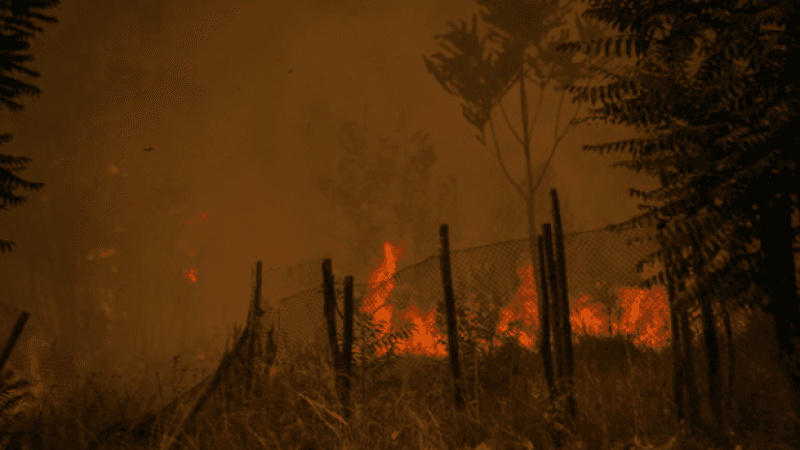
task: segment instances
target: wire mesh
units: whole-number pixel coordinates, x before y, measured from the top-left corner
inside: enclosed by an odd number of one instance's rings
[[[657,249],[653,242],[635,238],[643,236],[641,230],[622,232],[599,229],[564,235],[568,293],[571,303],[584,296],[598,297],[598,283],[615,293],[619,288],[636,287],[643,277],[635,268],[638,262]],[[531,261],[528,238],[451,251],[451,270],[456,303],[471,302],[483,307],[506,308],[519,296],[520,287],[526,282],[525,268],[531,264],[536,287],[540,285],[538,257]],[[287,268],[272,269],[263,275],[263,287],[267,310],[264,320],[268,321],[267,329],[274,323],[279,342],[327,348],[326,327],[323,313],[322,260],[309,260]],[[423,316],[433,310],[443,297],[443,290],[439,255],[435,255],[399,270],[389,278],[375,285],[356,284],[353,291],[366,295],[365,304],[375,300],[376,292],[390,293],[384,299],[396,320],[411,319],[405,312],[414,309]],[[343,327],[341,317],[337,317],[337,329],[340,333]],[[643,314],[648,305],[643,304],[640,308]],[[538,327],[538,320],[533,319],[533,328]],[[340,312],[342,301],[340,297],[338,301]],[[438,329],[439,333],[446,334],[446,330]],[[363,304],[356,303],[356,310]]]

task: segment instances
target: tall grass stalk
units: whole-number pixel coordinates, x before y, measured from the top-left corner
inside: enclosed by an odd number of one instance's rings
[[[356,393],[352,417],[345,421],[335,386],[334,371],[324,353],[307,347],[282,344],[274,369],[258,380],[259,388],[248,397],[237,377],[245,372],[232,367],[230,380],[214,393],[195,418],[191,428],[182,426],[199,393],[184,394],[178,384],[159,378],[167,389],[154,393],[158,400],[137,390],[124,397],[124,388],[115,380],[96,376],[64,402],[49,404],[43,396],[39,424],[42,448],[143,449],[278,449],[473,450],[477,447],[493,449],[553,449],[554,435],[560,432],[566,449],[611,450],[672,444],[671,450],[709,447],[703,436],[683,436],[671,403],[670,353],[634,347],[620,338],[582,337],[575,347],[575,396],[579,415],[572,435],[557,423],[547,394],[538,354],[522,348],[512,351],[507,343],[479,357],[468,381],[476,394],[464,412],[454,408],[447,359],[406,355],[389,365],[390,358],[376,358],[374,365],[387,364],[368,380],[357,380],[356,388],[364,381],[368,393]],[[735,444],[744,449],[773,449],[800,448],[796,435],[800,428],[788,413],[791,385],[778,378],[768,321],[754,321],[754,327],[736,336],[738,373],[732,394],[738,407],[732,425],[737,432]],[[176,379],[182,378],[181,366],[171,372]],[[173,405],[170,413],[161,404]]]

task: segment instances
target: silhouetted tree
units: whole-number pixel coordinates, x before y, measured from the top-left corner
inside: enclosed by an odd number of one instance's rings
[[[576,2],[569,2],[561,8],[555,0],[476,0],[481,7],[481,30],[478,26],[477,16],[473,15],[471,25],[465,22],[449,23],[450,31],[436,36],[443,50],[423,59],[428,70],[447,92],[462,99],[462,112],[465,119],[478,131],[477,140],[497,161],[503,174],[524,201],[526,208],[529,255],[533,268],[538,265],[538,235],[535,217],[535,195],[556,150],[571,127],[577,123],[578,107],[562,131],[558,128],[563,104],[567,91],[562,88],[573,83],[583,76],[582,65],[556,51],[556,46],[570,36],[566,18],[574,12],[569,9]],[[561,90],[561,97],[555,118],[554,141],[548,155],[543,148],[537,149],[532,134],[546,92],[554,83],[556,90]],[[494,119],[498,111],[519,145],[524,161],[522,176],[518,180],[509,170],[499,144]],[[519,131],[512,125],[504,105],[507,96],[517,85],[522,123]],[[593,37],[601,31],[597,28],[579,23],[577,28],[581,39]],[[533,83],[539,90],[538,103],[532,108],[529,102],[527,81]],[[551,327],[555,342],[563,342],[568,330],[564,330],[561,322]],[[561,364],[565,356],[556,353],[553,364]],[[486,125],[491,130],[491,143],[487,143]],[[537,161],[535,150],[542,152],[543,162]],[[560,39],[553,40],[553,31],[560,32]],[[546,308],[540,294],[539,309]]]
[[[31,40],[36,32],[44,32],[38,23],[42,22],[57,23],[57,19],[44,15],[40,11],[57,5],[60,0],[30,0],[26,1],[0,1],[0,109],[4,108],[9,111],[20,111],[24,106],[15,100],[23,95],[38,96],[41,92],[39,88],[20,79],[19,74],[34,78],[41,75],[25,65],[34,59],[28,52]],[[20,178],[14,174],[25,169],[25,164],[32,162],[30,158],[0,154],[0,211],[7,211],[9,207],[16,207],[25,203],[28,197],[15,195],[14,191],[19,187],[29,191],[37,191],[43,187],[44,183],[30,182]],[[0,240],[0,253],[10,252],[15,245],[14,241]],[[9,134],[0,134],[0,145],[7,143],[13,137]]]
[[[396,136],[372,136],[366,123],[348,122],[341,127],[346,139],[341,143],[341,154],[335,173],[328,172],[316,178],[315,188],[345,213],[356,232],[354,238],[344,240],[355,252],[358,265],[367,265],[371,271],[375,268],[370,258],[381,253],[390,229],[394,228],[396,235],[407,239],[414,252],[424,257],[435,253],[436,234],[431,231],[441,220],[444,211],[452,200],[453,177],[441,185],[439,199],[433,200],[430,195],[431,170],[437,159],[434,145],[430,141],[429,135],[421,130],[410,135],[400,128]]]
[[[558,130],[558,120],[566,91],[563,91],[557,114],[555,140],[545,161],[540,167],[534,167],[532,132],[547,89],[555,82],[556,89],[573,82],[580,76],[579,65],[555,52],[556,43],[546,35],[564,24],[568,10],[548,0],[534,2],[512,1],[478,0],[478,4],[483,7],[481,18],[486,31],[479,30],[477,16],[473,16],[471,25],[461,21],[449,24],[451,31],[437,36],[444,51],[424,58],[427,69],[447,92],[461,98],[464,118],[480,133],[476,136],[483,147],[496,158],[503,173],[526,203],[528,228],[531,245],[531,260],[536,261],[537,230],[534,215],[534,196],[556,149],[571,126],[575,124],[574,118],[568,122],[564,130]],[[519,144],[525,160],[523,176],[518,182],[509,172],[497,139],[493,115],[498,110]],[[513,88],[519,85],[519,100],[523,126],[519,132],[511,125],[503,101]],[[538,103],[533,111],[529,103],[526,80],[534,83],[539,90]],[[492,143],[486,141],[486,124],[490,127]],[[568,36],[568,30],[561,29],[563,40]],[[595,29],[578,28],[591,34]]]
[[[652,203],[640,206],[646,212],[612,229],[635,228],[661,222],[658,233],[663,247],[645,262],[670,252],[675,277],[686,282],[672,305],[682,310],[699,306],[709,311],[710,293],[738,291],[753,294],[752,284],[761,286],[769,298],[765,309],[775,319],[783,369],[797,390],[800,386],[797,350],[792,342],[800,333],[800,320],[792,242],[798,231],[791,227],[792,208],[796,208],[797,129],[796,123],[797,85],[789,65],[800,49],[795,38],[800,22],[791,2],[670,2],[644,7],[615,0],[593,1],[584,15],[610,24],[620,34],[612,38],[563,45],[561,49],[603,52],[621,57],[623,44],[628,58],[635,52],[635,64],[612,70],[596,67],[609,83],[599,86],[570,87],[577,99],[601,104],[590,111],[590,119],[633,126],[648,137],[584,148],[595,151],[630,151],[634,158],[618,165],[662,176],[662,187],[646,193],[632,188],[630,193]],[[760,305],[763,296],[750,295],[732,299],[739,304]],[[706,341],[709,361],[719,353]],[[747,244],[760,243],[760,251],[748,250]],[[795,409],[800,412],[800,395],[796,395]]]

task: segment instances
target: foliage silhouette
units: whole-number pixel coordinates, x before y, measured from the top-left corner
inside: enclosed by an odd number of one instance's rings
[[[797,352],[792,340],[798,337],[800,321],[792,244],[798,230],[791,227],[792,209],[796,209],[797,134],[792,125],[796,121],[797,89],[789,65],[799,49],[794,37],[800,21],[791,4],[784,2],[697,3],[686,1],[640,7],[615,0],[593,1],[583,16],[606,22],[618,32],[617,36],[562,44],[559,49],[621,58],[623,42],[628,59],[633,55],[635,64],[616,68],[593,66],[594,73],[602,75],[606,83],[600,86],[568,86],[576,101],[591,101],[588,120],[632,126],[646,137],[583,148],[596,152],[629,151],[633,158],[615,165],[660,177],[662,187],[646,192],[631,188],[630,194],[643,199],[642,214],[609,228],[620,230],[658,225],[653,236],[662,247],[639,264],[652,263],[657,258],[673,261],[668,268],[678,287],[672,307],[684,310],[702,308],[710,377],[713,378],[718,352],[713,334],[710,302],[714,296],[734,307],[763,306],[764,293],[769,296],[765,309],[775,317],[784,373],[800,387],[800,370]],[[644,287],[667,282],[665,271],[645,280]],[[800,412],[800,401],[795,401],[795,409]]]
[[[20,111],[24,106],[15,100],[22,95],[37,96],[42,92],[34,85],[21,80],[17,75],[21,74],[33,78],[39,77],[39,73],[27,67],[26,63],[33,61],[33,56],[27,52],[30,47],[30,41],[36,33],[44,32],[39,22],[57,23],[57,19],[43,14],[39,11],[57,6],[60,0],[33,0],[24,2],[4,2],[0,3],[0,69],[0,109],[4,108],[9,111]],[[27,157],[17,157],[1,154],[0,155],[0,211],[7,211],[9,207],[21,206],[28,199],[24,196],[15,195],[14,191],[19,187],[29,191],[38,191],[44,187],[43,183],[26,181],[14,174],[26,168],[24,166],[32,160]],[[0,239],[0,253],[11,252],[15,245],[14,241]],[[0,145],[7,143],[13,137],[9,134],[0,134]]]

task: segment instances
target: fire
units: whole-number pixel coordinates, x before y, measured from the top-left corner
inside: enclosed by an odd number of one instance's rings
[[[609,336],[609,320],[612,334],[634,335],[633,342],[659,349],[665,345],[670,335],[667,320],[669,316],[665,291],[660,286],[647,290],[626,287],[615,290],[621,314],[617,317],[609,317],[604,305],[587,294],[570,301],[570,317],[572,333],[577,337],[588,335]],[[446,346],[440,342],[447,336],[439,331],[435,325],[436,309],[424,311],[414,304],[406,311],[395,311],[394,305],[385,303],[395,286],[393,278],[402,248],[387,241],[384,245],[384,258],[369,280],[370,293],[365,299],[361,311],[370,314],[381,327],[378,337],[383,337],[402,321],[410,322],[416,327],[411,337],[407,340],[399,342],[395,350],[398,354],[407,353],[441,357],[446,356]],[[515,337],[524,347],[535,349],[539,325],[538,318],[538,302],[532,264],[517,269],[521,283],[510,304],[502,309],[496,331],[497,336]],[[657,266],[645,269],[643,277],[649,276],[657,270]],[[389,349],[381,349],[376,352],[378,356],[385,354]],[[521,323],[521,326],[511,327],[512,322]],[[499,340],[495,337],[495,344],[499,346]],[[488,350],[488,344],[484,343],[484,348]]]
[[[422,354],[422,355],[443,357],[447,354],[445,346],[439,341],[445,337],[439,333],[435,324],[436,312],[435,308],[429,311],[424,313],[416,306],[412,306],[404,313],[405,319],[414,324],[416,331],[407,342],[398,345],[398,351],[402,352],[406,351],[413,354]]]
[[[196,246],[196,244],[188,243],[184,242],[179,244],[180,247],[185,253],[188,257],[196,257],[199,253],[196,248],[188,248],[191,246]],[[193,267],[183,272],[183,275],[192,283],[197,282],[196,269]],[[190,219],[187,223],[187,225],[191,225],[195,222],[204,221],[207,217],[207,213],[202,213],[197,216]]]
[[[380,265],[372,274],[369,280],[370,293],[365,299],[361,311],[370,314],[381,327],[379,338],[389,333],[396,317],[394,313],[394,306],[385,303],[395,286],[393,278],[396,268],[396,263],[402,252],[402,248],[385,241],[384,246],[384,258]],[[415,333],[408,341],[398,343],[396,351],[400,353],[406,352],[431,356],[446,356],[445,346],[436,341],[442,337],[435,328],[435,308],[425,313],[415,306],[411,306],[409,310],[398,314],[399,318],[406,320],[415,325]],[[380,356],[386,353],[389,349],[380,349],[375,353]]]
[[[188,224],[192,224],[190,223],[201,221],[206,219],[207,215],[206,213],[202,213],[200,216],[193,218],[188,221]]]
[[[501,320],[497,327],[496,333],[499,335],[515,336],[524,347],[533,348],[536,338],[534,330],[538,329],[538,300],[532,266],[530,264],[525,267],[518,269],[518,273],[522,282],[510,304],[501,311]],[[526,330],[509,330],[509,325],[511,321],[522,320]]]
[[[647,290],[627,287],[617,289],[616,293],[622,312],[618,320],[611,319],[612,334],[634,335],[633,343],[645,345],[658,349],[662,348],[666,343],[670,335],[667,322],[669,314],[667,308],[666,293],[660,286]],[[609,336],[609,318],[602,304],[588,304],[591,300],[590,295],[584,295],[571,305],[571,325],[573,334],[579,335],[584,334],[599,336]]]

